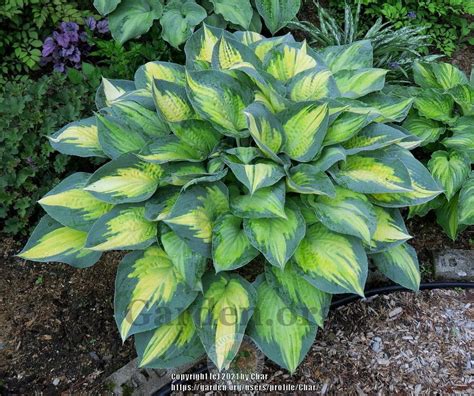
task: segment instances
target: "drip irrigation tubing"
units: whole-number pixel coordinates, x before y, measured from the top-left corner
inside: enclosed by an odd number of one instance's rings
[[[398,285],[391,285],[372,289],[366,291],[364,297],[357,295],[350,295],[342,297],[331,303],[330,309],[335,309],[347,305],[347,304],[379,295],[384,295],[396,292],[415,292]],[[460,288],[463,289],[474,289],[474,282],[437,282],[421,283],[419,290],[450,289]],[[171,395],[171,382],[169,382],[156,392],[152,396],[166,396]],[[204,363],[190,373],[193,374],[201,374],[208,371],[208,367]],[[173,382],[176,384],[182,384],[188,381],[179,380]]]

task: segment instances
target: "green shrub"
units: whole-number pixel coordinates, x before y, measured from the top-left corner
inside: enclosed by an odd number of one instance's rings
[[[430,35],[426,35],[426,27],[413,27],[407,26],[396,28],[391,24],[382,22],[382,18],[378,18],[372,26],[366,28],[360,22],[360,15],[361,1],[357,2],[354,11],[350,4],[344,4],[344,22],[340,23],[338,18],[333,16],[328,11],[313,0],[318,11],[318,25],[305,21],[290,22],[288,27],[302,30],[308,37],[310,45],[319,48],[331,45],[341,45],[350,44],[358,40],[370,40],[373,46],[374,66],[389,69],[387,78],[391,80],[408,79],[413,61],[420,60],[427,62],[433,61],[440,56],[434,55],[422,55],[429,46]]]
[[[89,101],[91,95],[80,86],[73,86],[67,82],[65,77],[56,73],[50,76],[43,77],[36,82],[24,77],[17,81],[7,82],[2,88],[0,95],[0,160],[2,171],[0,175],[0,230],[9,234],[24,234],[29,232],[29,225],[36,221],[38,212],[35,207],[35,202],[57,182],[59,177],[64,176],[68,162],[71,170],[70,159],[62,154],[54,153],[46,137],[61,125],[82,115],[85,109],[89,110],[91,106],[84,103],[84,98]]]
[[[270,39],[253,32],[230,33],[204,25],[185,44],[186,66],[165,62],[150,62],[139,68],[133,81],[105,80],[96,97],[99,112],[93,117],[69,124],[54,134],[50,141],[59,152],[82,157],[97,156],[111,159],[92,174],[79,172],[69,176],[39,201],[47,213],[33,233],[20,256],[34,261],[60,261],[79,268],[90,267],[108,250],[131,250],[118,267],[115,294],[115,317],[123,340],[134,334],[141,366],[169,368],[192,361],[206,352],[219,368],[228,366],[236,354],[244,333],[248,333],[269,358],[293,372],[309,349],[326,315],[332,294],[349,292],[363,295],[370,256],[382,272],[405,287],[416,290],[420,280],[417,259],[398,208],[429,201],[442,192],[427,170],[408,151],[420,141],[390,124],[404,119],[413,101],[381,94],[386,70],[372,67],[372,47],[368,40],[345,46],[328,47],[317,53],[288,35]]]
[[[467,41],[471,44],[474,44],[471,33],[473,29],[474,24],[467,19],[465,14],[474,15],[474,2],[467,0],[427,0],[423,1],[413,0],[361,0],[364,7],[364,17],[366,26],[370,26],[379,16],[383,16],[386,20],[391,22],[397,29],[406,26],[427,26],[427,32],[432,38],[432,44],[441,52],[450,57],[462,41]],[[331,0],[331,5],[340,7],[341,1]]]
[[[470,225],[474,225],[474,175],[471,170],[474,159],[474,85],[461,70],[447,63],[434,63],[430,64],[418,63],[414,67],[414,80],[420,86],[409,91],[396,89],[391,92],[403,96],[415,97],[414,107],[402,125],[406,130],[419,138],[424,152],[423,156],[428,156],[428,166],[434,177],[444,189],[444,194],[427,203],[410,208],[409,217],[426,215],[430,210],[435,210],[438,222],[450,238],[456,239],[458,233]]]
[[[150,29],[155,21],[159,20],[161,28],[161,37],[174,47],[178,47],[187,40],[195,28],[203,22],[222,28],[238,27],[259,32],[262,27],[261,17],[272,34],[284,27],[297,14],[302,0],[184,0],[94,0],[94,5],[101,15],[108,16],[110,23],[110,28],[114,39],[121,43],[133,38],[139,37]]]
[[[26,74],[38,69],[41,55],[42,40],[62,21],[71,21],[82,23],[83,19],[91,11],[82,11],[77,3],[66,0],[4,0],[0,6],[0,81],[5,80],[15,74]]]

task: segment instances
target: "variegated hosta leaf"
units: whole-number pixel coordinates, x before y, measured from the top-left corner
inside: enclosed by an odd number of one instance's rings
[[[264,20],[265,24],[272,34],[272,35],[285,26],[296,16],[300,8],[301,0],[256,0],[255,3],[257,10]]]
[[[279,153],[285,142],[285,135],[280,121],[261,103],[256,102],[245,108],[245,114],[247,118],[249,132],[257,145],[266,155],[273,159],[277,159],[276,153]]]
[[[193,302],[198,294],[189,289],[168,255],[157,245],[153,245],[142,251],[133,252],[126,255],[119,265],[115,282],[114,315],[122,340],[126,340],[131,335],[151,330],[161,326],[177,317],[182,312]]]
[[[259,189],[252,195],[242,195],[232,196],[230,205],[233,214],[239,217],[246,218],[286,218],[285,209],[285,199],[286,195],[285,183],[282,181],[270,187]]]
[[[415,291],[419,290],[421,276],[420,275],[417,255],[415,249],[406,243],[404,243],[397,246],[371,256],[379,271],[396,283],[397,283],[404,287]]]
[[[452,240],[456,240],[459,232],[466,227],[459,223],[459,194],[457,194],[452,197],[450,201],[445,201],[444,204],[435,210],[437,221],[438,224],[442,227],[445,232]]]
[[[466,75],[460,70],[451,64],[447,63],[439,62],[435,62],[426,66],[431,68],[433,74],[439,86],[440,87],[446,90],[455,87],[459,85],[468,84],[468,80]]]
[[[117,101],[122,97],[128,93],[132,91],[137,90],[133,81],[117,79],[107,79],[102,77],[101,83],[96,92],[95,99],[95,103],[98,110],[105,108],[110,106]]]
[[[374,208],[364,194],[357,193],[337,186],[335,190],[335,196],[331,197],[321,196],[308,196],[306,202],[314,209],[314,213],[321,222],[331,230],[336,232],[355,236],[369,243],[376,229],[376,216]]]
[[[292,202],[287,202],[285,209],[286,218],[250,218],[244,219],[244,230],[253,246],[260,251],[271,264],[278,267],[283,268],[287,262],[292,256],[306,232],[306,227],[304,219],[298,207]]]
[[[290,99],[296,102],[321,100],[327,98],[332,98],[340,96],[335,80],[331,71],[327,69],[317,67],[305,71],[298,74],[290,80],[288,90]]]
[[[268,38],[264,38],[251,44],[250,47],[253,49],[260,60],[263,61],[268,53],[270,53],[274,48],[280,44],[285,43],[289,44],[291,43],[295,43],[295,40],[291,33],[287,33],[286,35],[282,36]]]
[[[208,259],[197,253],[192,251],[182,239],[173,231],[163,224],[162,223],[160,229],[161,237],[161,242],[164,249],[176,269],[187,285],[193,290],[202,291],[202,285],[201,278],[205,271]]]
[[[236,40],[245,45],[248,46],[265,38],[264,37],[264,36],[254,31],[246,30],[248,31],[239,31],[233,32],[233,36]]]
[[[187,96],[185,87],[179,84],[162,80],[154,80],[152,88],[154,102],[159,115],[164,121],[170,123],[184,121],[190,119],[197,118]]]
[[[290,191],[297,192],[301,194],[319,194],[333,197],[335,194],[335,190],[330,178],[316,166],[311,164],[300,164],[289,169],[287,180],[287,185]]]
[[[231,35],[227,32],[222,30],[222,29],[211,26],[204,23],[202,27],[195,32],[187,41],[184,48],[186,56],[186,66],[188,70],[204,70],[210,68],[214,46],[222,35]]]
[[[180,122],[171,124],[172,131],[180,140],[201,153],[206,157],[213,151],[222,136],[217,132],[209,122],[198,120],[187,120]]]
[[[332,294],[339,293],[355,293],[363,296],[368,267],[367,258],[363,247],[358,238],[333,232],[320,223],[316,223],[308,227],[306,234],[295,253],[294,259],[306,280],[319,289]]]
[[[436,209],[443,205],[446,199],[443,195],[438,195],[432,200],[422,204],[418,205],[410,206],[407,218],[410,219],[416,216],[423,217],[428,214],[431,210]]]
[[[351,155],[359,153],[359,152],[376,150],[402,141],[407,136],[397,129],[384,124],[371,124],[363,129],[356,135],[347,141],[342,145],[347,155]]]
[[[146,135],[153,137],[162,137],[169,134],[168,126],[159,117],[155,110],[151,110],[131,100],[123,100],[112,105],[112,110],[117,117],[122,119],[132,130],[137,130]]]
[[[325,172],[330,168],[336,163],[340,161],[346,161],[346,152],[342,147],[338,146],[328,147],[324,148],[320,154],[311,164],[317,168],[321,172]]]
[[[381,115],[374,120],[381,123],[388,122],[400,122],[404,120],[412,106],[414,99],[412,98],[402,98],[394,97],[379,93],[376,93],[364,98],[364,102],[368,104],[377,110]]]
[[[104,151],[110,158],[115,159],[121,155],[132,152],[136,152],[146,145],[147,139],[142,133],[139,128],[135,129],[130,128],[123,120],[113,116],[96,114],[97,121],[98,135],[100,144]]]
[[[459,200],[459,211],[458,215],[459,219],[459,223],[465,225],[474,225],[474,172],[471,172],[470,176],[464,184],[460,191]]]
[[[382,90],[385,84],[385,76],[388,70],[373,68],[362,68],[355,70],[342,70],[334,74],[337,86],[343,97],[355,99],[362,97],[370,93]]]
[[[271,186],[277,183],[281,178],[285,176],[285,173],[282,167],[269,160],[262,160],[258,161],[254,164],[242,164],[229,160],[225,161],[236,177],[249,191],[252,196],[258,189]]]
[[[421,116],[434,120],[444,122],[451,122],[453,117],[454,102],[451,96],[442,92],[442,91],[432,89],[423,90],[421,94],[415,98],[414,106],[418,111]]]
[[[240,162],[244,164],[248,164],[252,163],[255,159],[259,159],[264,158],[263,154],[258,148],[254,147],[237,147],[226,150],[226,154],[231,154],[225,159],[231,160],[236,163]]]
[[[157,227],[156,223],[145,220],[145,207],[137,204],[130,205],[120,205],[116,206],[109,212],[97,220],[92,227],[87,236],[86,248],[97,251],[120,250],[138,250],[146,248],[156,241]]]
[[[444,188],[447,199],[450,200],[461,187],[466,179],[469,175],[471,170],[471,164],[467,156],[460,152],[453,151],[449,153],[445,151],[437,151],[432,154],[430,161],[428,163],[428,168],[431,172],[433,176]]]
[[[402,126],[412,134],[418,137],[422,140],[421,146],[437,141],[441,135],[445,132],[445,126],[441,123],[437,121],[427,118],[419,116],[415,111],[407,117]]]
[[[467,85],[459,85],[450,89],[447,91],[458,105],[460,106],[462,115],[466,116],[470,116],[474,115],[474,87]]]
[[[205,183],[193,186],[181,193],[168,216],[163,221],[184,240],[192,250],[206,257],[211,257],[211,242],[213,225],[217,217],[229,210],[229,203],[227,187],[221,182],[214,183]]]
[[[321,147],[324,138],[328,129],[328,108],[327,104],[320,104],[317,102],[304,102],[294,105],[280,115],[286,140],[283,151],[288,154],[291,158],[300,162],[309,162],[317,155]]]
[[[99,260],[101,253],[90,250],[84,247],[88,233],[63,226],[47,215],[45,215],[39,222],[22,251],[17,255],[23,259],[40,262],[60,262],[65,263],[77,268],[84,268],[92,266]]]
[[[357,70],[363,68],[371,68],[373,65],[373,49],[370,40],[360,40],[347,45],[330,46],[323,49],[320,53],[321,56],[333,73],[343,70]]]
[[[154,193],[163,174],[163,169],[158,165],[142,161],[133,154],[125,154],[117,158],[104,165],[95,172],[90,178],[87,185],[84,189],[103,201],[114,204],[119,203],[141,202],[151,197]]]
[[[283,270],[267,265],[265,268],[265,276],[268,283],[277,293],[284,302],[293,309],[295,313],[302,316],[311,322],[316,323],[319,327],[323,328],[324,322],[328,313],[331,301],[331,295],[316,288],[307,281],[296,271],[294,262],[290,262]]]
[[[207,170],[203,163],[181,162],[174,162],[161,165],[164,170],[162,180],[163,184],[169,184],[175,186],[184,186],[198,178],[209,175]]]
[[[234,39],[228,37],[222,36],[218,41],[214,47],[212,57],[212,65],[214,69],[227,70],[231,69],[242,64],[247,64],[257,68],[261,68],[261,62],[252,50],[247,46]]]
[[[220,216],[216,221],[214,225],[212,241],[212,250],[213,262],[216,272],[233,270],[247,264],[253,260],[259,253],[251,244],[242,227],[242,219],[231,214],[227,213]]]
[[[140,367],[160,369],[168,369],[178,367],[192,363],[199,359],[205,352],[200,341],[189,310],[186,310],[173,320],[154,329],[146,332],[139,333],[135,335],[135,343]]]
[[[382,152],[371,153],[348,156],[344,163],[340,163],[338,168],[336,167],[331,168],[330,172],[337,183],[351,190],[362,193],[368,193],[372,194],[379,193],[385,193],[408,192],[413,191],[409,174],[403,163],[399,160],[389,156]]]
[[[387,207],[403,207],[423,204],[431,200],[440,194],[443,190],[437,183],[423,164],[414,158],[414,156],[407,150],[401,149],[396,152],[396,158],[402,162],[409,174],[413,191],[404,193],[390,193],[372,194],[370,197],[373,202],[380,206]]]
[[[468,117],[462,117],[457,120],[453,127],[451,127],[452,133],[450,137],[443,139],[441,143],[448,148],[458,150],[456,151],[464,152],[469,155],[470,161],[474,163],[474,116],[470,116]]]
[[[419,62],[414,62],[413,67],[413,74],[414,80],[419,87],[428,88],[441,88],[441,87],[434,74],[432,71],[429,63]]]
[[[156,192],[150,199],[146,201],[145,206],[145,219],[152,221],[161,221],[165,219],[169,214],[180,194],[181,189],[179,187],[171,186],[159,187]]]
[[[136,72],[134,77],[136,89],[144,89],[152,90],[154,80],[161,80],[185,86],[185,70],[184,66],[169,62],[155,61],[153,62],[149,62],[139,67]]]
[[[113,205],[101,201],[94,197],[91,193],[84,190],[91,175],[89,173],[75,173],[65,179],[38,201],[46,212],[54,219],[64,225],[78,230],[87,232],[97,219],[112,209]]]
[[[306,355],[315,339],[317,331],[317,325],[295,312],[293,307],[289,306],[282,298],[277,289],[273,289],[261,274],[254,283],[257,293],[255,312],[248,326],[248,334],[265,354],[268,357],[277,364],[293,373]]]
[[[68,124],[48,138],[52,147],[56,150],[64,154],[73,155],[83,157],[91,157],[95,156],[100,157],[106,157],[99,142],[98,131],[96,123],[96,117],[91,117],[86,119],[85,119]]]
[[[240,82],[224,72],[214,70],[210,71],[192,72],[187,73],[187,92],[194,108],[201,117],[209,121],[223,134],[233,137],[244,137],[248,136],[247,125],[244,109],[253,101],[253,94],[249,88]]]
[[[281,82],[286,83],[292,78],[298,74],[306,70],[315,68],[318,64],[317,59],[312,55],[308,53],[308,45],[304,42],[302,43],[283,43],[279,45],[266,55],[263,66],[266,72],[267,72]]]
[[[328,146],[346,141],[357,134],[360,130],[366,126],[376,118],[378,114],[369,112],[361,113],[350,111],[344,111],[329,126],[327,133],[324,139],[323,145]]]
[[[204,289],[203,294],[198,297],[193,310],[193,320],[198,332],[200,339],[204,346],[210,359],[215,363],[219,370],[228,368],[238,351],[249,320],[253,313],[256,297],[256,292],[253,286],[239,275],[231,275],[227,273],[223,273],[215,275],[209,274],[203,278]]]
[[[173,135],[171,135],[164,137],[155,139],[137,154],[139,158],[147,162],[158,164],[162,164],[168,162],[188,161],[191,162],[200,162],[208,158],[205,154],[199,151],[194,147],[182,141],[177,137]]]
[[[369,246],[371,252],[378,252],[393,248],[412,238],[408,233],[402,217],[398,209],[385,209],[377,206],[373,206],[376,216],[376,228],[371,240]]]

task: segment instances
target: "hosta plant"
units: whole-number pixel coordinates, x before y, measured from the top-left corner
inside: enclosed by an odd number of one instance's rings
[[[474,83],[460,70],[448,63],[415,63],[413,70],[414,78],[419,87],[396,92],[401,95],[408,95],[415,98],[414,106],[402,126],[412,134],[422,140],[421,145],[427,157],[427,165],[433,176],[444,189],[444,194],[429,202],[410,208],[409,216],[425,216],[430,210],[435,210],[438,222],[450,238],[455,239],[460,231],[474,224],[474,175],[472,171],[472,165],[474,161]]]
[[[115,318],[123,340],[134,335],[141,366],[170,368],[196,359],[206,353],[220,369],[227,367],[235,356],[244,334],[248,334],[269,358],[293,372],[307,352],[325,318],[332,294],[353,292],[363,296],[369,256],[385,276],[415,291],[420,281],[417,259],[398,208],[430,201],[442,191],[427,170],[408,151],[420,141],[391,123],[404,120],[413,99],[399,99],[381,94],[386,70],[372,67],[372,49],[368,40],[348,46],[329,47],[317,53],[288,35],[269,39],[252,32],[231,33],[204,25],[185,45],[186,65],[152,61],[137,70],[134,81],[105,80],[97,95],[97,115],[65,126],[50,139],[53,146],[61,152],[79,156],[102,156],[111,160],[92,174],[75,172],[39,201],[47,212],[19,256],[35,261],[59,261],[81,268],[93,265],[105,250],[131,250],[118,267],[115,292]]]
[[[295,17],[301,7],[301,0],[145,0],[94,0],[93,4],[100,14],[109,18],[111,33],[115,40],[121,43],[140,36],[151,28],[154,22],[158,20],[162,30],[161,37],[173,47],[178,47],[188,39],[196,27],[203,22],[222,28],[237,28],[261,32],[262,26],[262,19],[269,31],[273,34],[284,27],[291,20]]]

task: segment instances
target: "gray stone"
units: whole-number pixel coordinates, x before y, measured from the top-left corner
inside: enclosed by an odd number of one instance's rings
[[[474,250],[449,249],[438,252],[434,254],[435,274],[436,279],[445,280],[474,281]]]
[[[172,370],[146,369],[137,367],[137,359],[134,359],[111,375],[104,381],[108,390],[112,391],[114,395],[120,396],[125,394],[135,396],[148,396],[156,392],[171,381],[171,373],[178,374],[182,374],[198,363],[183,366]]]

